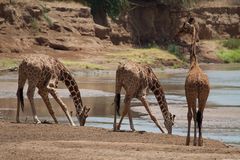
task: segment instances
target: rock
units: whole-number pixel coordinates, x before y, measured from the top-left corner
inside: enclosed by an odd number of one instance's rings
[[[74,10],[72,8],[60,7],[56,7],[56,10],[62,12],[70,12]]]
[[[199,34],[200,32],[199,37],[201,39],[211,39],[215,36],[213,35],[217,35],[213,32],[215,31],[212,29],[212,25],[200,24],[199,25]]]
[[[107,39],[109,36],[109,34],[111,30],[109,27],[105,27],[97,24],[94,24],[95,33],[96,37],[97,37],[101,39]]]
[[[61,25],[60,25],[56,22],[54,22],[49,28],[58,32],[61,32],[62,28]]]
[[[87,18],[91,18],[92,17],[90,8],[80,8],[79,11],[78,16],[80,17]]]
[[[30,12],[29,13],[33,18],[40,19],[43,14],[43,13],[42,9],[37,6],[27,6],[26,9],[26,11]]]
[[[67,32],[72,32],[76,33],[76,32],[73,27],[70,26],[72,25],[65,25],[63,26],[62,26],[64,30],[69,31]]]
[[[122,43],[130,43],[131,41],[131,39],[129,35],[122,34],[118,32],[111,32],[110,35],[111,42],[116,45],[118,45]]]
[[[95,30],[93,24],[90,23],[86,24],[88,23],[84,24],[81,24],[73,27],[77,30],[78,30],[81,35],[90,36],[95,36]]]
[[[21,49],[17,48],[11,48],[10,51],[11,49],[11,53],[20,53],[21,51]]]
[[[228,18],[230,18],[230,23],[233,24],[239,24],[240,22],[240,18],[238,14],[234,14]]]
[[[32,16],[28,13],[24,12],[22,16],[22,18],[25,22],[26,23],[28,24],[32,22]]]
[[[39,45],[44,46],[48,46],[49,44],[49,40],[47,38],[43,37],[36,37],[35,40]]]
[[[0,11],[1,15],[0,16],[5,19],[5,21],[9,22],[10,24],[14,24],[14,23],[16,20],[17,15],[16,11],[14,7],[10,5],[1,5],[0,8],[2,11]]]
[[[69,50],[69,48],[62,44],[52,43],[52,41],[49,45],[49,47],[50,47],[57,50]]]
[[[64,44],[54,42],[50,42],[49,45],[49,47],[57,50],[73,51],[75,51],[77,50],[77,48],[70,46],[68,46]]]
[[[5,21],[5,19],[4,18],[0,18],[0,25],[4,23]]]

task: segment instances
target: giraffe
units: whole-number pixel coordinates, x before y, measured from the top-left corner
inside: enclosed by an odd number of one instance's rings
[[[152,70],[150,66],[146,65],[142,65],[132,62],[127,62],[127,63],[119,65],[116,74],[115,98],[114,100],[115,104],[114,126],[114,131],[119,130],[124,116],[128,113],[129,120],[131,131],[135,131],[132,119],[130,108],[131,99],[135,98],[139,99],[144,106],[153,121],[160,130],[164,133],[164,131],[153,114],[152,114],[147,101],[146,96],[149,87],[154,94],[157,100],[163,115],[164,120],[164,124],[169,134],[173,133],[172,132],[172,126],[174,125],[174,121],[175,115],[173,115],[169,112],[163,89],[158,79]],[[116,123],[116,114],[119,114],[120,102],[120,93],[122,86],[126,92],[124,101],[125,105],[123,113],[118,125]]]
[[[187,120],[188,118],[188,129],[186,141],[186,145],[189,145],[190,141],[190,134],[191,122],[193,116],[194,124],[194,134],[193,145],[196,146],[197,144],[197,123],[198,125],[199,136],[198,139],[198,146],[202,146],[203,145],[202,134],[202,128],[203,112],[206,105],[207,99],[209,94],[210,88],[208,77],[199,66],[198,61],[196,55],[196,45],[197,35],[196,30],[194,25],[195,21],[192,17],[187,21],[189,22],[185,22],[180,30],[176,35],[178,37],[185,36],[183,35],[190,34],[191,36],[191,42],[189,50],[190,52],[190,68],[185,81],[185,93],[187,101],[188,107]],[[198,111],[197,111],[196,107],[198,101]]]
[[[65,113],[71,125],[75,127],[75,125],[70,115],[66,105],[62,101],[57,94],[55,89],[58,85],[58,81],[64,82],[71,94],[76,110],[76,116],[81,126],[85,126],[84,125],[88,116],[89,108],[83,105],[80,93],[78,86],[76,82],[69,71],[61,62],[54,58],[46,55],[31,55],[28,57],[24,58],[19,66],[18,86],[17,95],[17,107],[16,122],[20,123],[19,117],[20,105],[23,112],[24,110],[24,105],[23,90],[26,80],[28,80],[28,84],[27,95],[30,102],[31,107],[33,116],[34,123],[41,123],[37,116],[35,108],[34,99],[34,93],[37,86],[38,92],[42,98],[47,108],[55,123],[58,123],[48,97],[49,92],[52,96],[61,107]]]

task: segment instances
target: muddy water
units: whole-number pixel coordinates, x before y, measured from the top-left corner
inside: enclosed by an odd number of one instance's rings
[[[218,139],[228,143],[240,143],[240,121],[239,117],[240,113],[240,65],[205,65],[203,67],[210,79],[211,87],[211,91],[206,109],[204,113],[203,132],[203,136],[206,138]],[[86,125],[107,128],[112,128],[113,114],[113,106],[112,106],[114,95],[115,71],[92,71],[82,72],[74,72],[75,79],[80,86],[84,104],[91,107],[90,117],[89,117]],[[186,135],[187,122],[186,118],[187,108],[184,92],[184,83],[187,70],[169,70],[161,71],[155,68],[155,71],[161,82],[167,95],[167,99],[169,106],[169,110],[177,116],[173,132],[179,135]],[[0,73],[0,119],[15,120],[16,108],[16,101],[15,94],[17,86],[17,73]],[[160,132],[151,121],[139,101],[133,100],[132,105],[133,105],[132,109],[134,113],[134,125],[137,130],[144,130],[154,132]],[[40,119],[52,121],[44,104],[36,92],[35,99],[37,113]],[[69,108],[70,111],[74,111],[74,107],[72,101],[66,88],[61,84],[58,90],[60,96]],[[151,93],[148,97],[153,112],[160,121],[161,125],[163,123],[162,117],[154,97]],[[53,99],[51,99],[52,104],[58,120],[62,123],[68,123],[66,117],[61,109]],[[25,99],[26,105],[26,109],[24,113],[21,113],[21,121],[32,122],[31,110],[27,99]],[[123,122],[122,129],[129,129],[128,120],[127,117]],[[74,116],[74,121],[78,122]],[[27,86],[26,86],[24,91],[26,92]]]

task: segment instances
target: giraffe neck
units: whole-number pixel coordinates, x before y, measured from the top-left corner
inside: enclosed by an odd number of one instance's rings
[[[168,116],[169,112],[168,108],[167,103],[163,89],[160,83],[157,78],[153,78],[149,84],[150,89],[151,89],[155,96],[157,100],[161,110],[164,120],[166,121],[166,120]]]
[[[191,68],[197,65],[198,63],[198,61],[196,55],[196,44],[195,43],[191,45],[190,54],[190,68]]]
[[[68,89],[71,95],[77,112],[81,112],[83,107],[83,105],[80,92],[78,86],[76,82],[69,71],[67,70],[61,70],[61,80],[64,82]]]
[[[190,49],[190,68],[192,68],[198,65],[198,61],[196,55],[196,29],[194,25],[193,24],[192,30],[193,28],[192,35],[192,43]]]

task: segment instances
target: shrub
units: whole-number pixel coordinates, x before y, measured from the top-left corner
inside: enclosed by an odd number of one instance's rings
[[[229,63],[240,63],[240,49],[236,49],[232,50],[227,50],[221,51],[217,54],[224,62]]]
[[[227,40],[223,42],[223,46],[229,49],[236,49],[240,48],[240,39],[231,39]]]
[[[179,58],[179,59],[184,60],[184,58],[180,51],[180,50],[179,46],[178,46],[174,44],[170,44],[169,46],[168,44],[168,51],[172,54]]]

